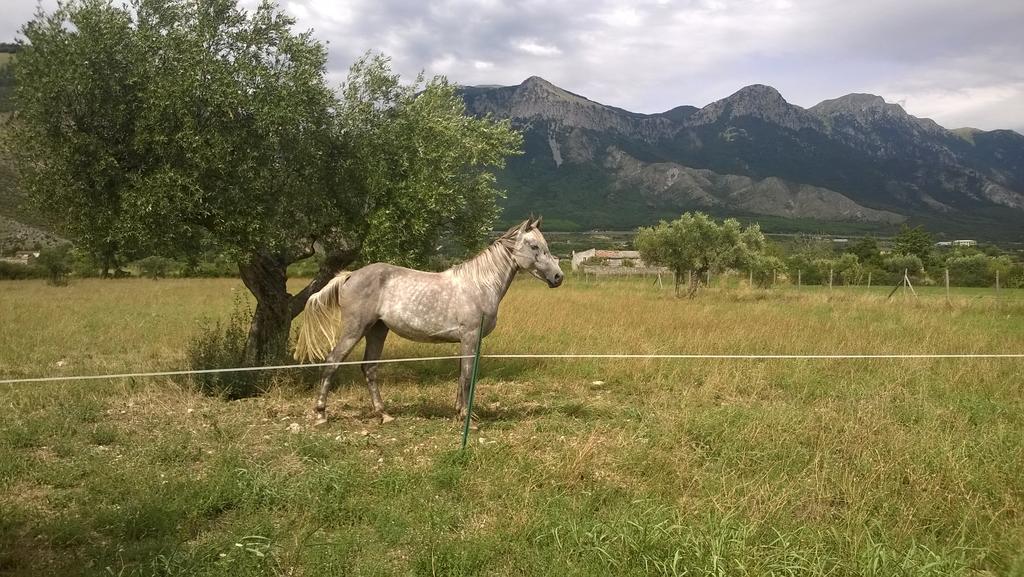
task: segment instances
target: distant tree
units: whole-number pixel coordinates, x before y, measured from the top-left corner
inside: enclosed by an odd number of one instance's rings
[[[671,223],[662,221],[658,226],[640,228],[634,243],[645,262],[665,266],[673,271],[677,297],[683,277],[689,270],[692,274],[687,296],[691,298],[696,294],[701,278],[709,271],[719,271],[728,267],[746,267],[764,250],[765,238],[756,224],[744,229],[736,219],[727,219],[720,224],[704,213],[687,213]]]
[[[894,275],[898,279],[902,279],[904,271],[913,276],[919,276],[923,275],[925,270],[922,261],[917,255],[911,254],[894,254],[883,260],[883,269]]]
[[[933,249],[934,243],[932,235],[925,230],[922,226],[918,226],[911,228],[904,224],[899,233],[894,240],[893,253],[903,255],[913,255],[919,258],[925,266],[929,266]]]
[[[787,271],[787,265],[782,259],[776,256],[764,254],[753,254],[746,264],[754,281],[755,285],[763,288],[770,287],[779,274],[785,274]]]
[[[73,260],[70,244],[65,243],[58,245],[45,248],[40,251],[39,255],[34,264],[45,271],[49,284],[56,286],[67,285],[67,274],[72,270]]]
[[[142,275],[146,277],[154,280],[167,277],[171,269],[174,265],[174,261],[165,257],[157,256],[149,256],[136,262]]]
[[[882,260],[878,241],[873,237],[868,236],[859,239],[851,244],[846,250],[846,252],[857,256],[859,263],[866,265],[881,265]]]
[[[845,285],[850,285],[859,284],[864,270],[857,255],[852,253],[845,253],[833,260],[833,274],[838,276],[839,281]]]
[[[308,297],[342,268],[358,260],[383,260],[416,265],[429,257],[442,235],[470,250],[480,244],[498,214],[493,170],[518,149],[520,138],[507,123],[468,117],[454,88],[441,77],[404,86],[383,57],[368,56],[354,65],[339,98],[325,81],[326,49],[309,34],[292,32],[294,21],[268,1],[247,13],[230,0],[135,0],[126,8],[106,0],[72,0],[24,25],[22,32],[28,41],[16,59],[18,109],[13,142],[25,188],[78,245],[116,267],[116,260],[150,254],[187,259],[211,252],[230,256],[256,302],[246,350],[254,361],[284,353],[292,319],[300,313]],[[288,265],[321,253],[322,266],[311,283],[294,295],[287,291]]]

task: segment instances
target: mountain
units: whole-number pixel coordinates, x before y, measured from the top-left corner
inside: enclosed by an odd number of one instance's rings
[[[525,154],[510,161],[499,180],[510,191],[504,208],[510,220],[528,212],[543,212],[549,220],[569,228],[628,228],[675,216],[687,209],[751,218],[778,230],[816,229],[886,231],[903,222],[920,223],[937,232],[1019,238],[1024,227],[1024,136],[1009,130],[946,129],[931,120],[911,116],[901,107],[871,94],[849,94],[806,109],[789,103],[772,87],[754,84],[704,107],[680,106],[659,114],[640,114],[598,103],[533,76],[517,86],[462,87],[462,94],[470,114],[508,119],[523,132]]]

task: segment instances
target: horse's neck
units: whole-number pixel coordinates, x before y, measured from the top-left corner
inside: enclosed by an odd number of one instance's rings
[[[481,304],[493,306],[495,310],[506,293],[517,272],[517,266],[510,250],[499,243],[495,243],[473,258],[453,268],[453,274],[471,290],[478,290],[481,295]]]

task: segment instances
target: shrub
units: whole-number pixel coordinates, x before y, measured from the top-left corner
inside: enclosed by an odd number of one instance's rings
[[[1010,268],[1006,276],[1006,281],[1005,286],[1008,288],[1024,288],[1024,263],[1014,263]]]
[[[224,322],[205,323],[188,344],[186,354],[188,367],[192,370],[203,370],[255,366],[247,360],[246,346],[249,330],[249,320],[252,316],[250,307],[236,300],[231,316]],[[240,372],[206,373],[190,375],[191,386],[205,395],[234,399],[257,396],[267,391],[272,384],[273,374],[267,371],[244,371]]]
[[[994,282],[994,274],[990,274],[989,258],[983,254],[975,254],[949,257],[946,261],[946,266],[949,271],[951,285],[960,286],[973,286],[977,287],[988,286]]]
[[[766,255],[758,255],[751,259],[750,268],[755,285],[762,288],[766,288],[771,287],[776,278],[777,274],[784,274],[787,270],[786,263],[777,257]]]
[[[0,280],[16,280],[42,278],[46,276],[44,271],[38,267],[12,262],[0,261]]]
[[[74,249],[72,252],[72,264],[71,266],[73,275],[78,278],[92,278],[99,277],[102,271],[102,267],[98,260],[91,254],[86,251],[79,249]]]
[[[169,273],[175,264],[173,260],[159,256],[149,256],[136,262],[142,275],[148,278],[153,279],[165,278]]]
[[[792,279],[794,283],[811,284],[817,283],[818,279],[807,278],[807,274],[811,268],[811,261],[804,253],[797,253],[786,257],[786,274]]]
[[[71,253],[71,244],[62,244],[55,246],[46,248],[41,250],[39,256],[36,260],[36,265],[45,271],[48,283],[55,286],[62,286],[67,285],[67,274],[71,272],[73,260]]]
[[[921,259],[915,255],[896,254],[884,259],[883,266],[886,271],[898,275],[901,279],[905,269],[910,276],[919,276],[923,274],[924,270],[924,266]]]
[[[838,275],[840,281],[845,285],[850,285],[861,284],[864,273],[864,269],[859,262],[859,258],[856,254],[848,253],[844,253],[833,262],[834,273]]]

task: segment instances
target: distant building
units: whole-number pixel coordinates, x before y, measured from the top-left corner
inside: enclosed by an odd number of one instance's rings
[[[850,241],[846,238],[833,238],[832,241],[833,243],[844,244],[849,242]]]
[[[952,246],[952,241],[938,241],[935,246],[940,247],[948,247]]]
[[[638,251],[622,251],[589,249],[589,250],[578,252],[573,251],[572,256],[572,270],[575,271],[581,266],[591,260],[599,260],[603,266],[612,267],[620,267],[624,266],[628,267],[643,268],[647,265],[642,260]]]
[[[961,239],[952,241],[952,246],[965,247],[977,246],[977,241],[969,239]]]
[[[30,264],[39,257],[40,253],[39,251],[17,251],[14,256],[0,259],[5,262],[26,265]]]

